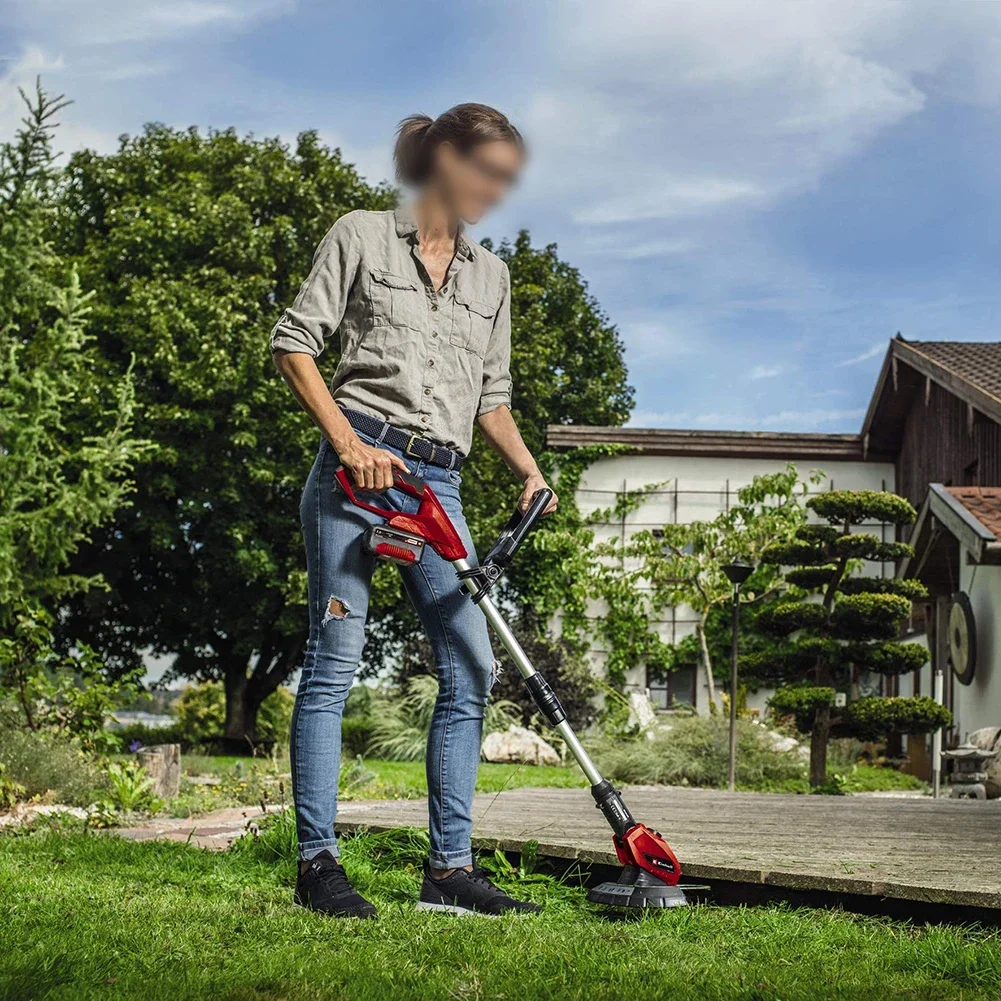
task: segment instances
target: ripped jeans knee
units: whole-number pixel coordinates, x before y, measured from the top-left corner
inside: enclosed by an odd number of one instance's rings
[[[349,615],[351,610],[349,605],[342,599],[332,594],[328,600],[326,608],[321,624],[322,627],[326,627],[331,620],[343,620]]]

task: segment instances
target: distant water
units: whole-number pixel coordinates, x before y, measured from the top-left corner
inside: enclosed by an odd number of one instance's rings
[[[120,711],[113,714],[112,728],[124,727],[136,724],[140,724],[152,729],[165,728],[175,723],[174,717],[166,714],[158,714],[141,711]]]

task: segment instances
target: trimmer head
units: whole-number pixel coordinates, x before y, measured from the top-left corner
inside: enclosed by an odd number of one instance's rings
[[[686,906],[688,902],[683,890],[678,885],[669,885],[659,878],[636,866],[628,866],[623,869],[617,882],[606,882],[594,887],[589,891],[588,898],[591,902],[614,907],[643,908],[666,908]]]

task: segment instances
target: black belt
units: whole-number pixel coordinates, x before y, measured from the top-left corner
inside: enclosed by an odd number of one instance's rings
[[[342,411],[353,428],[403,453],[408,457],[420,459],[436,466],[457,471],[462,467],[466,457],[460,453],[412,433],[405,432],[373,416],[354,410],[342,407]]]

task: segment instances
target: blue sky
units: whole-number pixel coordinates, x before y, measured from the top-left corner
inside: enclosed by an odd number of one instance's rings
[[[507,207],[478,230],[497,239],[527,226],[537,245],[554,241],[585,277],[624,337],[637,406],[633,423],[645,426],[820,431],[857,431],[889,336],[898,331],[913,339],[999,340],[998,246],[1001,235],[1001,3],[843,2],[758,0],[565,2],[351,4],[277,0],[0,0],[0,128],[8,134],[18,113],[14,88],[41,73],[46,84],[77,100],[63,117],[62,147],[112,149],[119,133],[136,131],[147,121],[222,127],[288,138],[314,127],[375,181],[389,175],[389,143],[398,118],[413,111],[437,112],[464,99],[497,104],[523,127],[533,150],[526,180]]]

